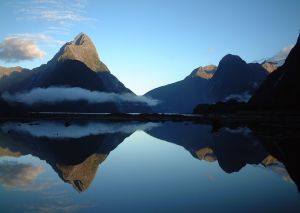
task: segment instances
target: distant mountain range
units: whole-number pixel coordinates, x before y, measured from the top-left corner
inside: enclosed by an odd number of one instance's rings
[[[269,73],[272,73],[270,78],[278,80],[276,76],[281,76],[280,70],[293,69],[291,65],[285,65],[277,69],[284,61],[289,49],[285,49],[281,51],[273,57],[261,61],[261,63],[247,63],[238,56],[229,54],[222,58],[218,66],[212,65],[197,68],[183,80],[153,89],[141,97],[137,96],[113,75],[108,68],[100,59],[95,46],[89,37],[81,32],[74,40],[66,43],[48,63],[36,68],[30,70],[19,67],[8,68],[0,67],[0,93],[2,93],[2,97],[9,97],[10,101],[14,101],[13,105],[26,111],[60,111],[83,112],[150,112],[173,113],[191,113],[196,105],[204,103],[211,104],[221,101],[225,101],[233,99],[239,101],[247,102],[267,77]],[[78,98],[78,100],[74,100],[75,93],[64,95],[73,97],[71,98],[66,97],[66,101],[49,101],[45,103],[24,104],[19,100],[32,99],[31,92],[37,95],[36,88],[44,88],[42,95],[51,98],[54,94],[46,93],[48,88],[81,88],[87,93],[86,98]],[[258,94],[266,93],[266,84],[272,84],[268,79],[257,93]],[[288,86],[279,86],[289,88],[289,96],[298,93]],[[264,95],[257,95],[251,99],[251,103],[258,103],[258,96]],[[98,95],[96,100],[89,101],[88,97],[94,95]],[[102,94],[112,97],[101,101]],[[287,64],[295,63],[288,60]],[[7,106],[1,100],[2,106]],[[289,74],[292,78],[297,76]],[[290,81],[289,76],[287,81]]]
[[[232,55],[229,54],[222,58],[218,66],[211,65],[195,69],[190,75],[183,80],[164,86],[152,90],[144,95],[162,101],[152,109],[156,112],[187,113],[191,113],[196,105],[200,103],[214,103],[218,101],[222,101],[228,99],[237,99],[241,101],[247,101],[253,93],[267,76],[268,72],[261,64],[255,63],[250,63],[248,64],[238,56]]]

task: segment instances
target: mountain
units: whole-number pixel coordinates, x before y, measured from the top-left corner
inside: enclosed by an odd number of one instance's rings
[[[180,113],[191,113],[195,105],[206,100],[206,93],[205,89],[209,79],[212,77],[217,68],[215,65],[209,65],[204,67],[200,67],[192,71],[192,73],[184,79],[180,81],[160,87],[153,89],[144,95],[161,101],[158,105],[153,108],[153,111],[157,112]]]
[[[214,75],[210,80],[207,87],[207,92],[210,96],[211,102],[215,102],[222,101],[231,97],[238,96],[244,96],[245,99],[256,90],[263,80],[267,77],[268,73],[260,64],[256,63],[250,63],[248,64],[238,56],[229,54],[222,58]]]
[[[131,97],[135,97],[136,95],[122,83],[112,74],[104,63],[100,59],[97,53],[95,45],[87,35],[81,33],[72,41],[68,42],[62,46],[56,55],[47,63],[31,70],[23,70],[19,72],[14,72],[9,75],[5,76],[0,79],[0,92],[18,93],[31,91],[33,89],[38,88],[61,87],[77,87],[91,91],[131,95]],[[99,104],[92,104],[80,101],[78,101],[77,104],[73,102],[53,104],[49,108],[49,104],[42,104],[38,106],[32,106],[27,110],[42,111],[48,110],[53,111],[62,111],[60,110],[87,112],[143,112],[151,110],[146,104],[139,102],[129,102],[125,101],[121,102],[110,102]]]
[[[249,100],[250,97],[273,68],[271,64],[266,64],[263,66],[257,63],[247,63],[240,58],[239,56],[228,54],[221,59],[218,66],[211,65],[197,68],[188,76],[184,80],[180,81],[154,89],[144,95],[161,101],[158,105],[153,108],[154,112],[181,113],[191,113],[196,105],[200,103],[213,103],[226,100],[233,99],[244,102]]]
[[[59,62],[63,62],[67,60],[76,60],[81,62],[85,64],[88,68],[97,73],[100,78],[105,86],[105,88],[108,92],[121,93],[134,93],[130,89],[126,88],[123,83],[122,83],[113,75],[110,72],[106,65],[101,61],[99,57],[95,46],[90,38],[84,33],[80,33],[80,34],[76,36],[74,40],[66,43],[53,58],[48,64],[55,64]]]
[[[20,72],[25,68],[23,68],[19,66],[15,67],[11,67],[7,68],[7,67],[0,66],[0,78],[4,76],[9,75],[14,72]]]
[[[300,79],[300,34],[296,44],[292,49],[289,54],[284,64],[269,75],[256,92],[251,99],[249,103],[254,105],[258,107],[272,108],[281,109],[299,109],[300,105],[300,87],[299,83]]]
[[[12,111],[12,107],[0,96],[0,106],[1,112],[0,110],[0,115],[3,114],[4,114],[8,113]]]

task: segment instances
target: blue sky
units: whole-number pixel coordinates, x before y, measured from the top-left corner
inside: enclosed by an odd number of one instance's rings
[[[196,67],[211,64],[217,64],[222,57],[229,53],[238,55],[248,62],[272,56],[280,50],[295,43],[300,29],[300,0],[254,0],[250,1],[234,0],[229,1],[221,0],[130,0],[76,0],[72,1],[54,0],[21,0],[19,1],[0,1],[0,7],[1,21],[0,38],[1,45],[8,38],[14,38],[30,40],[34,53],[33,57],[14,61],[0,60],[0,66],[14,66],[18,65],[29,68],[36,67],[52,58],[64,42],[72,40],[80,31],[88,34],[95,44],[101,59],[109,68],[114,75],[137,94],[142,94],[154,88],[183,79],[187,75]]]

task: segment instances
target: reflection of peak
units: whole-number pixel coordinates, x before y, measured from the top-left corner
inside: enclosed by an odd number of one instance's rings
[[[106,159],[107,155],[103,154],[94,154],[85,159],[82,163],[75,165],[65,165],[57,164],[56,166],[59,173],[63,180],[67,182],[72,184],[75,189],[80,192],[82,192],[86,190],[94,179],[98,166]]]
[[[11,149],[0,147],[0,157],[4,157],[8,156],[13,157],[20,157],[22,154],[20,152],[16,152],[9,150]]]
[[[70,126],[61,125],[58,123],[53,123],[58,126],[52,134],[62,133],[66,131],[70,131],[79,133],[78,137],[60,137],[58,141],[50,137],[45,137],[45,135],[33,135],[26,131],[20,131],[20,129],[6,129],[2,126],[0,129],[0,156],[21,156],[29,154],[47,162],[58,174],[61,179],[65,182],[72,184],[77,191],[85,191],[90,185],[96,173],[98,166],[104,161],[108,154],[118,146],[122,141],[136,130],[134,127],[127,127],[128,124],[123,123],[116,126],[96,124],[95,129],[101,130],[100,132],[93,134],[85,134],[84,124],[81,123],[76,125],[77,129],[70,129],[72,125]],[[30,123],[29,126],[39,128],[38,123]],[[20,127],[25,125],[20,123],[14,125]],[[43,130],[43,129],[36,130],[36,132]],[[124,126],[124,132],[121,127]]]
[[[206,148],[202,148],[195,152],[196,156],[201,160],[204,160],[208,162],[213,162],[217,160],[217,159],[212,149],[208,147],[204,147]]]
[[[279,161],[274,157],[272,155],[268,155],[262,162],[262,165],[267,168],[269,169],[280,176],[283,180],[290,183],[294,183],[294,182],[290,176],[283,163]]]
[[[271,155],[268,155],[262,162],[262,163],[265,167],[268,166],[276,164],[278,161],[276,158]]]

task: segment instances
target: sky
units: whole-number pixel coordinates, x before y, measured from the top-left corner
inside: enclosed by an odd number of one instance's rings
[[[27,68],[37,67],[51,59],[65,42],[73,40],[78,33],[83,32],[91,38],[96,47],[101,59],[115,76],[129,88],[137,94],[141,95],[154,88],[181,80],[191,73],[197,67],[212,64],[218,65],[223,56],[230,53],[238,55],[247,62],[251,62],[275,55],[280,50],[295,44],[300,31],[300,0],[253,0],[249,1],[237,0],[118,0],[13,0],[9,1],[1,0],[0,5],[0,66],[10,67],[18,65]],[[4,55],[3,47],[6,51]]]

